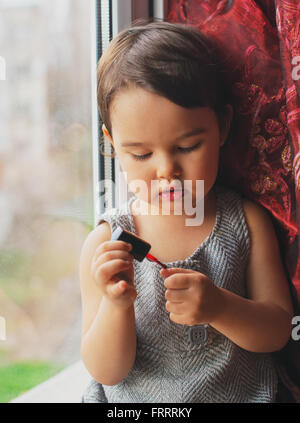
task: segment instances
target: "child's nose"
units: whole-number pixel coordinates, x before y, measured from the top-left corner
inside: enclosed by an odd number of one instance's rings
[[[164,155],[158,159],[157,162],[157,179],[165,179],[170,180],[181,175],[181,170],[179,165],[174,159],[174,158],[169,155]]]

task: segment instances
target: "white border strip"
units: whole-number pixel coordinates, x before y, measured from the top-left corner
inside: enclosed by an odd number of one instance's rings
[[[132,20],[140,17],[144,17],[148,18],[148,16],[138,16],[139,13],[145,14],[149,9],[149,0],[137,0],[139,3],[135,5],[134,0],[112,0],[112,36],[114,37],[121,31],[131,24]],[[127,189],[128,190],[126,182],[118,160],[116,157],[115,162],[115,179],[116,183],[114,189],[116,188],[115,197],[115,207],[119,207],[122,203],[128,199]],[[94,195],[95,213],[94,226],[97,223],[99,216],[103,211],[98,209],[100,208],[99,194],[100,183],[98,180],[99,171],[98,166],[98,158],[99,152],[93,149],[94,179],[94,184],[95,188]],[[108,0],[101,0],[101,12],[102,34],[102,49],[104,50],[108,44],[109,40],[108,39]],[[112,208],[112,199],[105,196],[106,208]],[[97,138],[93,139],[93,145],[97,148]],[[105,179],[109,180],[111,176],[105,173]],[[95,129],[95,137],[97,137],[97,132]],[[92,35],[92,36],[96,39],[96,35]],[[97,122],[97,112],[95,118]],[[137,16],[133,16],[134,12]],[[92,78],[96,78],[94,74]]]
[[[168,1],[166,0],[153,0],[153,14],[154,18],[157,18],[164,19],[167,17],[168,9]]]
[[[101,0],[101,31],[102,45],[101,47],[103,52],[106,50],[110,41],[109,36],[110,28],[110,24],[109,19],[110,15],[109,0]],[[104,177],[105,181],[112,181],[113,175],[112,170],[111,159],[108,157],[104,157]],[[105,184],[102,188],[105,188],[105,193],[103,194],[104,200],[104,207],[107,209],[111,209],[113,205],[113,201],[111,193],[111,188]],[[104,152],[109,155],[111,154],[111,148],[109,143],[104,143]],[[102,205],[102,200],[100,203],[100,196],[97,201]],[[100,213],[102,213],[106,210],[100,210]],[[98,196],[99,196],[99,189],[98,190]],[[99,187],[99,182],[97,186]],[[99,130],[100,133],[100,127]]]
[[[112,0],[112,15],[113,37],[114,37],[127,26],[131,23],[132,19],[132,0]]]
[[[94,203],[93,207],[94,213],[94,228],[96,225],[100,210],[99,209],[99,184],[98,179],[99,171],[98,154],[99,156],[98,145],[98,120],[97,97],[97,75],[96,71],[97,65],[96,52],[97,48],[96,43],[96,0],[92,0],[91,3],[91,15],[90,20],[91,30],[90,35],[91,33],[91,96],[92,130],[92,155],[93,177],[93,199]]]
[[[132,23],[132,0],[112,0],[112,15],[113,37],[114,37],[121,31]],[[115,179],[116,183],[113,189],[115,189],[115,207],[118,208],[127,198],[127,185],[122,174],[122,169],[121,171],[119,160],[115,157]]]

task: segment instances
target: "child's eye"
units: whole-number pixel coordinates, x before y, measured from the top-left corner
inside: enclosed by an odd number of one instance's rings
[[[178,147],[178,150],[182,153],[187,153],[194,150],[198,148],[198,146],[202,143],[200,142],[199,142],[193,146],[184,148],[185,147]]]
[[[148,158],[151,154],[152,153],[147,153],[149,154],[140,155],[132,154],[133,158],[136,160],[144,160]]]
[[[202,142],[199,142],[193,146],[184,148],[185,147],[178,147],[178,149],[182,154],[188,153],[198,148],[201,143]],[[132,157],[136,160],[145,160],[153,153],[146,153],[148,154],[140,155],[132,154]]]

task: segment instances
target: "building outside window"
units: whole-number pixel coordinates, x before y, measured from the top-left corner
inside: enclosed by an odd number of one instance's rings
[[[91,91],[91,0],[0,0],[0,56],[5,60],[6,70],[5,80],[0,81],[0,313],[2,319],[2,337],[0,341],[0,402],[7,402],[80,358],[80,294],[78,278],[78,256],[83,241],[93,226],[92,114]]]

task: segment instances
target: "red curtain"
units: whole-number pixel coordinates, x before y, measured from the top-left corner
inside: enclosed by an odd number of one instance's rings
[[[225,70],[227,82],[230,84],[235,115],[229,141],[221,152],[221,177],[224,183],[240,191],[246,196],[267,209],[274,224],[280,245],[283,261],[289,281],[294,302],[294,315],[300,316],[300,256],[298,230],[299,224],[300,189],[300,153],[299,149],[300,135],[300,0],[169,0],[167,21],[172,22],[183,22],[193,25],[214,38],[219,50]],[[281,379],[295,399],[300,402],[300,342],[292,339],[281,352],[274,355],[279,364]]]

